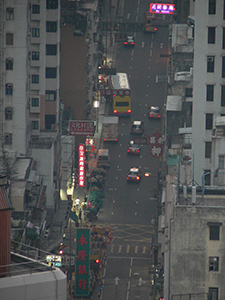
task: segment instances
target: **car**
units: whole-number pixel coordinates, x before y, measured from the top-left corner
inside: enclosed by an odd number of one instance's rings
[[[144,131],[144,122],[142,121],[133,121],[132,123],[130,132],[131,134],[142,135]]]
[[[133,182],[137,183],[140,182],[142,176],[140,168],[137,167],[133,167],[129,169],[127,176],[127,182]]]
[[[151,106],[149,109],[149,114],[148,112],[149,119],[161,119],[161,117],[160,108],[157,106]]]
[[[124,42],[124,46],[127,47],[134,47],[135,43],[134,36],[130,35],[129,34]]]
[[[128,144],[127,154],[136,155],[140,155],[140,149],[139,145],[134,143],[134,141],[130,141],[129,146]]]

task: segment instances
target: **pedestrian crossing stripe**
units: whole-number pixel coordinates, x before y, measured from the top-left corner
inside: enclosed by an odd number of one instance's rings
[[[133,252],[135,254],[144,254],[142,255],[152,254],[151,251],[151,247],[143,246],[137,246],[137,245],[132,247],[131,245],[121,245],[121,244],[116,246],[116,248],[114,244],[112,245],[111,246],[109,251],[111,254],[115,253],[120,254],[124,253],[128,254]]]

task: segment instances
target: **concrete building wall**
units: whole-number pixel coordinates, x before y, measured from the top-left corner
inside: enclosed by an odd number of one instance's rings
[[[225,230],[224,221],[225,207],[215,207],[203,206],[199,207],[183,206],[176,206],[174,217],[171,221],[170,244],[170,299],[174,295],[180,294],[209,293],[209,287],[219,287],[219,299],[224,299],[225,295],[224,279],[225,273],[223,267],[225,259],[223,254],[225,250]],[[209,235],[209,224],[210,222],[218,224],[221,222],[220,231],[220,236],[219,240],[210,240]],[[209,257],[219,257],[219,269],[217,272],[209,271]]]
[[[209,113],[213,114],[213,127],[216,118],[221,114],[225,114],[225,107],[221,107],[221,85],[225,85],[225,79],[222,78],[222,56],[225,55],[225,50],[222,49],[222,35],[224,22],[223,17],[224,6],[223,1],[216,1],[216,15],[208,15],[208,6],[204,0],[200,0],[195,3],[195,29],[194,52],[194,73],[193,96],[193,149],[195,165],[194,168],[194,176],[196,181],[201,185],[201,178],[204,170],[212,170],[211,160],[205,157],[205,142],[212,141],[212,130],[206,130],[206,114]],[[214,102],[206,102],[206,85],[209,84],[214,85]],[[216,27],[216,39],[215,44],[208,44],[208,26]],[[207,56],[215,56],[214,60],[215,62],[215,69],[213,73],[207,73]]]
[[[56,268],[55,270],[47,272],[42,272],[10,277],[0,279],[0,298],[6,300],[16,299],[19,300],[36,300],[34,299],[43,300],[47,300],[45,299],[54,300],[63,300],[67,299],[67,283],[66,276],[60,269]]]

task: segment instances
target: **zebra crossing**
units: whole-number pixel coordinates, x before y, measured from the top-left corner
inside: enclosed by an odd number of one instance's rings
[[[112,255],[145,255],[147,256],[152,254],[152,251],[150,246],[140,245],[121,244],[120,244],[111,244],[113,245],[109,245],[107,251],[109,256]]]

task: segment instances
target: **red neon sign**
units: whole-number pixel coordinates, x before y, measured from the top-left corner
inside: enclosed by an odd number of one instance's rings
[[[175,10],[175,4],[156,3],[151,3],[150,6],[150,13],[161,14],[174,14]]]
[[[80,187],[84,187],[85,181],[85,146],[81,144],[79,144],[78,153],[78,184]]]

